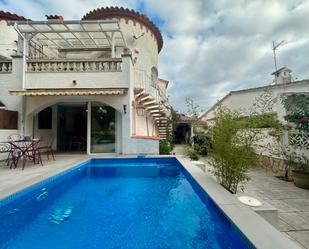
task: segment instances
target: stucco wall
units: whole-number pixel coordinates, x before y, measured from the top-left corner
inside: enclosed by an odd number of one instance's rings
[[[221,105],[229,108],[233,110],[248,109],[252,108],[254,103],[256,102],[256,98],[260,96],[263,93],[264,89],[258,89],[250,90],[248,89],[247,91],[233,92],[222,100]],[[284,85],[285,84],[275,86],[270,88],[273,98],[277,98],[277,100],[273,107],[273,111],[276,112],[280,121],[284,122],[285,110],[281,102],[281,95],[284,93],[309,92],[309,80],[298,82],[299,83]],[[207,121],[211,120],[215,117],[215,113],[216,107],[210,111],[205,115],[202,118],[203,121]]]
[[[124,155],[125,154],[137,154],[141,153],[152,154],[159,154],[159,140],[146,139],[142,139],[130,138],[126,141],[126,147]]]
[[[131,49],[133,58],[136,62],[135,67],[141,69],[146,70],[150,76],[152,66],[158,68],[158,48],[156,38],[150,30],[147,30],[145,26],[131,20],[128,20],[127,24],[125,19],[120,19],[120,27],[123,32],[125,38],[127,42],[127,46]],[[140,38],[134,39],[133,36],[135,36]]]
[[[22,102],[22,97],[15,96],[11,96],[9,93],[10,90],[20,90],[21,88],[21,83],[22,83],[20,71],[21,71],[22,66],[19,59],[13,59],[14,63],[13,62],[14,65],[12,69],[12,73],[1,73],[0,76],[0,101],[5,105],[8,110],[18,111],[18,130],[1,130],[0,128],[0,141],[5,141],[9,135],[14,134],[20,133],[22,116],[21,118]]]
[[[156,128],[154,124],[154,122],[151,116],[145,114],[144,116],[140,116],[136,115],[135,119],[136,121],[135,135],[146,136],[153,136],[157,135],[156,132]]]
[[[18,37],[16,32],[12,26],[8,26],[8,22],[4,20],[0,20],[0,32],[1,36],[0,49],[0,55],[10,58],[12,54],[15,54],[15,50],[17,49],[17,46],[15,42],[13,41],[17,41]]]

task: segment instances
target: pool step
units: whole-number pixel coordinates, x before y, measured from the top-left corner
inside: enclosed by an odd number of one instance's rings
[[[72,213],[72,207],[68,207],[63,209],[62,208],[55,210],[53,214],[51,214],[49,218],[50,222],[51,222],[58,225],[62,223],[67,220]]]

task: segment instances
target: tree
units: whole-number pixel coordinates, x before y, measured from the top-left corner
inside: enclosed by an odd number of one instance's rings
[[[240,119],[240,112],[232,111],[226,108],[220,107],[216,112],[215,124],[210,129],[212,148],[212,158],[210,161],[214,168],[213,172],[220,184],[232,193],[236,193],[239,182],[244,182],[249,179],[246,174],[249,167],[255,164],[256,155],[253,153],[252,146],[256,139],[256,133],[246,130],[246,123]]]
[[[199,115],[202,111],[201,107],[196,103],[195,102],[192,98],[186,98],[187,113],[190,118],[191,116],[191,124],[194,130],[196,128],[199,122]]]
[[[249,178],[246,174],[249,168],[255,165],[258,160],[254,148],[258,147],[261,140],[268,136],[261,128],[270,127],[278,127],[279,125],[276,117],[272,112],[275,101],[269,93],[265,91],[257,98],[253,106],[250,110],[234,111],[220,105],[216,110],[214,124],[210,129],[212,149],[211,148],[212,156],[210,161],[214,168],[213,172],[220,184],[232,193],[236,193],[239,183],[248,182]]]

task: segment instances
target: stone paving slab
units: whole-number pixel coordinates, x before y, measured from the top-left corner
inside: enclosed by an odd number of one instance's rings
[[[309,244],[309,231],[294,231],[290,232],[287,232],[287,235],[294,240],[294,241],[298,243],[298,245],[302,246],[302,247],[307,249]]]
[[[309,190],[302,189],[295,186],[293,182],[287,182],[279,179],[274,176],[271,171],[259,168],[250,169],[249,175],[251,179],[245,186],[244,194],[248,194],[261,200],[262,202],[265,201],[277,208],[279,212],[279,218],[278,229],[295,241],[302,247],[306,249],[309,249]]]

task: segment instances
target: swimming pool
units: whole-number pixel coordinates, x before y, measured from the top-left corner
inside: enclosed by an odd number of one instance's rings
[[[227,219],[214,203],[192,178],[175,158],[158,158],[144,159],[93,159],[45,181],[0,202],[0,249],[11,249],[64,248],[68,249],[95,248],[162,248],[196,248],[219,249],[223,248],[238,249],[253,247],[234,225]]]

